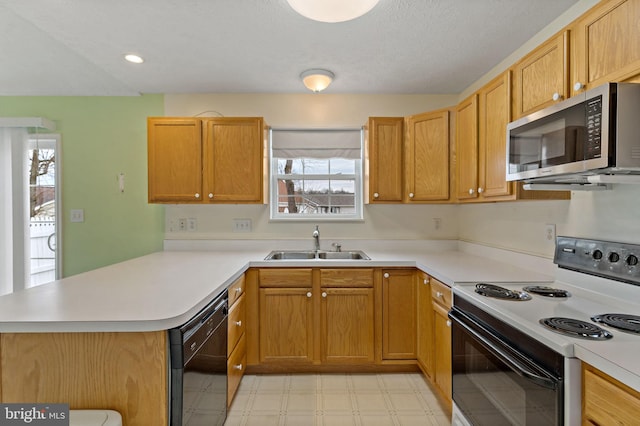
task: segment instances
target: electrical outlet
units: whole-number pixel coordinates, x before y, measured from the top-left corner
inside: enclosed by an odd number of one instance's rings
[[[440,218],[433,218],[433,222],[434,228],[435,230],[439,230],[441,229],[442,219]]]
[[[546,224],[545,227],[545,240],[549,242],[554,242],[556,237],[556,225],[554,224]]]
[[[251,219],[233,219],[233,232],[251,232]]]
[[[187,219],[185,218],[179,218],[178,221],[178,230],[181,232],[185,232],[187,229]]]
[[[188,218],[187,221],[187,231],[189,232],[193,232],[197,231],[197,219],[195,218]]]

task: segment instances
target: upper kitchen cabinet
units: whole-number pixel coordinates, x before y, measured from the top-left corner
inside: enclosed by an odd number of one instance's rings
[[[506,127],[511,119],[510,109],[511,101],[511,74],[509,70],[494,79],[457,106],[456,133],[456,197],[459,202],[487,202],[532,199],[568,199],[571,194],[566,191],[525,191],[520,183],[506,181]]]
[[[613,0],[601,2],[591,9],[574,23],[571,40],[572,64],[572,75],[571,88],[574,94],[610,81],[627,81],[636,79],[640,73],[640,0]]]
[[[404,178],[403,157],[403,129],[404,117],[369,117],[367,128],[367,143],[366,169],[368,174],[366,181],[369,203],[401,203],[403,199]]]
[[[194,118],[148,118],[147,122],[148,142],[148,199],[149,203],[160,202],[191,202],[201,200],[203,191],[202,166],[202,124],[200,119]]]
[[[523,58],[513,66],[515,80],[514,107],[515,118],[521,117],[550,105],[556,102],[567,98],[569,94],[568,87],[568,78],[569,56],[568,48],[569,40],[569,32],[565,31],[544,43]]]
[[[510,72],[506,71],[486,85],[476,93],[458,105],[456,126],[457,138],[456,161],[457,183],[457,199],[462,202],[475,201],[495,201],[507,199],[513,199],[514,189],[514,184],[506,181],[506,145],[505,141],[506,127],[511,118],[510,111]]]
[[[405,202],[412,203],[447,202],[450,200],[449,176],[450,171],[449,144],[449,112],[447,108],[408,117],[406,120],[407,124],[407,134],[405,158],[406,172]]]
[[[471,198],[476,198],[478,194],[478,159],[477,100],[477,93],[474,94],[459,104],[456,110],[456,173],[457,189],[456,194],[458,200],[463,200]]]
[[[168,203],[262,203],[265,189],[264,163],[265,131],[266,127],[262,118],[176,118],[154,117],[148,119],[148,146],[149,202]]]
[[[264,154],[265,126],[262,118],[216,118],[205,120],[205,127],[204,131],[205,139],[204,155],[205,199],[215,202],[240,203],[262,203],[265,183],[264,168]]]

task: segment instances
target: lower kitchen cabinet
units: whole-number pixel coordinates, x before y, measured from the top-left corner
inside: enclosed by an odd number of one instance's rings
[[[583,383],[582,394],[582,425],[630,425],[637,424],[640,417],[640,393],[591,366],[583,363],[582,374]]]
[[[230,406],[246,367],[246,338],[245,334],[246,324],[245,291],[245,278],[243,274],[228,288],[229,298],[228,331],[227,352],[227,406]]]
[[[259,274],[259,362],[265,364],[297,365],[303,364],[373,364],[375,359],[374,315],[375,301],[372,269],[260,269]]]
[[[415,283],[415,269],[383,269],[382,274],[382,304],[383,328],[382,341],[383,351],[382,356],[383,360],[416,360],[417,322],[417,291]]]
[[[450,407],[452,403],[452,377],[451,354],[451,324],[448,316],[448,312],[452,305],[451,289],[446,285],[431,277],[431,287],[433,318],[433,374],[432,379],[434,384]]]
[[[375,359],[374,334],[374,316],[375,300],[373,284],[373,269],[322,269],[320,273],[321,295],[321,363],[348,364],[373,364]]]
[[[434,356],[433,351],[433,314],[430,282],[430,278],[425,272],[417,271],[417,352],[416,356],[420,369],[431,379],[433,379],[433,360]]]
[[[150,332],[85,332],[53,333],[3,333],[0,337],[0,357],[2,369],[0,380],[1,403],[68,403],[71,409],[93,409],[97,407],[109,408],[121,413],[125,426],[168,425],[168,358],[167,353],[168,341],[166,331]]]
[[[274,288],[260,288],[259,292],[260,296],[259,308],[260,312],[259,350],[261,363],[267,363],[278,362],[290,364],[295,363],[305,363],[309,364],[313,362],[313,350],[314,328],[312,289],[308,287],[300,288],[282,287]]]

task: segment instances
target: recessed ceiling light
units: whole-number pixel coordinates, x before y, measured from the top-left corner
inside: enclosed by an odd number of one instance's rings
[[[310,19],[322,22],[333,23],[348,21],[359,17],[365,14],[375,7],[379,0],[287,0],[290,6],[298,13]]]
[[[130,61],[128,62],[139,64],[144,62],[144,59],[141,57],[137,55],[133,54],[128,54],[124,56],[125,60]]]

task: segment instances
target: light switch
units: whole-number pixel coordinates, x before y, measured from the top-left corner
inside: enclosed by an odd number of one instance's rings
[[[70,222],[81,223],[79,222],[84,222],[84,210],[82,209],[71,209],[70,212]]]

